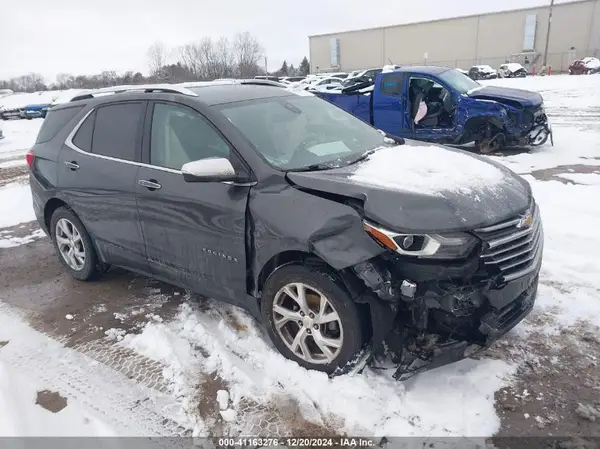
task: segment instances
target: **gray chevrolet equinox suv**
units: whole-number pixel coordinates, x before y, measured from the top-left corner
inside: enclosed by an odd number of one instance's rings
[[[387,135],[333,105],[310,94],[255,80],[182,86],[174,85],[125,86],[78,96],[69,103],[51,108],[28,158],[34,207],[39,223],[52,240],[61,263],[76,279],[89,280],[113,264],[243,308],[261,322],[277,350],[308,369],[335,374],[344,372],[358,364],[394,361],[394,376],[401,380],[425,369],[456,361],[487,347],[523,319],[534,306],[543,249],[543,233],[540,213],[527,182],[500,164],[469,153]]]

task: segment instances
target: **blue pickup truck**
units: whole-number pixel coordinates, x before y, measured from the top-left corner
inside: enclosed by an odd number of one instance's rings
[[[316,95],[332,103],[391,135],[450,145],[462,145],[474,143],[480,152],[485,153],[512,146],[538,146],[552,140],[552,131],[546,115],[542,96],[538,93],[516,89],[482,85],[455,69],[430,66],[409,66],[378,74],[373,82],[367,82],[349,87],[336,92],[315,92]],[[426,115],[415,123],[421,100],[428,106]]]

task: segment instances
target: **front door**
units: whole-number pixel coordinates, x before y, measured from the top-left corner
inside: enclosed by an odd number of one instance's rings
[[[456,105],[451,91],[446,87],[439,83],[436,79],[425,77],[421,75],[411,75],[409,79],[409,89],[413,94],[413,98],[419,97],[425,102],[427,109],[426,115],[416,124],[413,119],[414,139],[419,140],[444,143],[453,137],[455,131],[456,115]],[[411,111],[414,111],[411,104]],[[419,93],[423,94],[418,96]]]
[[[144,162],[149,165],[138,170],[136,183],[137,202],[149,266],[156,276],[191,289],[202,294],[236,304],[243,304],[246,291],[246,253],[245,249],[246,209],[249,187],[240,187],[218,182],[185,182],[180,170],[185,163],[211,157],[235,158],[234,151],[216,129],[198,112],[181,104],[155,102],[147,115],[144,150]]]
[[[103,259],[109,263],[123,266],[147,273],[148,269],[146,261],[143,239],[140,232],[135,194],[136,177],[141,155],[141,138],[146,102],[131,102],[115,103],[97,108],[90,113],[77,130],[72,139],[68,138],[59,155],[58,166],[59,185],[64,199],[79,217],[94,240]]]
[[[376,102],[376,107],[373,108],[373,123],[375,127],[384,131],[389,134],[401,137],[412,137],[412,131],[408,117],[408,101],[405,83],[405,73],[392,73],[382,74],[380,85],[374,87],[379,90],[375,94]]]

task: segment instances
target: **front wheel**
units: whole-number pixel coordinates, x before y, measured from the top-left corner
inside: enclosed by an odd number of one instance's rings
[[[261,305],[262,316],[268,333],[273,343],[282,355],[308,369],[322,371],[330,374],[346,372],[358,362],[358,356],[363,346],[362,324],[357,306],[340,282],[327,272],[298,265],[289,265],[275,271],[268,279],[263,290]]]

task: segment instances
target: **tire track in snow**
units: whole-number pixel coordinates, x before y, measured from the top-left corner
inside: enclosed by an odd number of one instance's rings
[[[76,350],[68,348],[31,328],[8,306],[0,303],[0,339],[9,342],[0,349],[0,361],[6,362],[17,371],[79,403],[91,411],[119,435],[130,436],[186,436],[186,429],[168,417],[169,412],[176,414],[180,407],[170,397],[127,378],[111,368]]]

